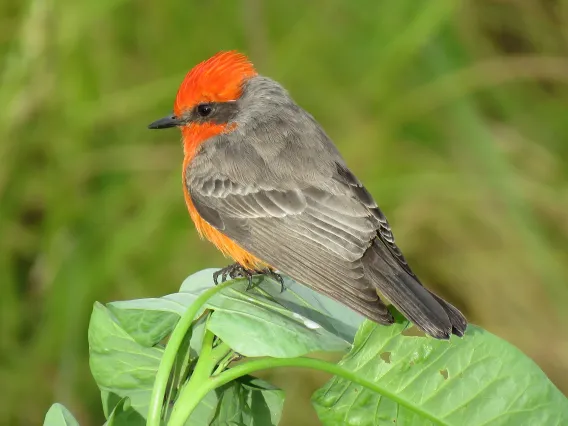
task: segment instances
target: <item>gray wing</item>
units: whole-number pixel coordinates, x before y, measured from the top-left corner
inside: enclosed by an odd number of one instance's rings
[[[287,168],[297,173],[282,173],[282,168],[274,170],[249,146],[244,141],[240,147],[230,143],[230,154],[218,155],[223,149],[205,159],[198,160],[188,173],[187,187],[195,207],[205,220],[255,256],[298,281],[341,302],[371,319],[384,324],[393,323],[393,318],[377,294],[377,289],[423,330],[436,337],[448,337],[454,327],[459,335],[460,324],[455,328],[448,318],[455,308],[448,304],[448,308],[418,282],[395,243],[388,222],[370,195],[333,152],[321,158],[322,165],[315,169],[306,169],[305,165],[293,164]],[[245,152],[252,168],[246,171],[238,167],[239,152]],[[330,156],[336,157],[328,162]]]
[[[393,317],[380,300],[375,288],[368,283],[361,258],[376,235],[377,222],[365,207],[359,203],[340,185],[325,190],[309,184],[287,189],[268,189],[256,184],[242,185],[226,176],[217,176],[212,179],[203,177],[194,179],[189,189],[192,200],[200,215],[208,222],[255,256],[298,281],[341,302],[372,319],[384,324],[393,323]]]

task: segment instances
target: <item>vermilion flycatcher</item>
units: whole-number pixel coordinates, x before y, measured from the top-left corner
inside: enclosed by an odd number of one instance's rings
[[[422,286],[396,245],[388,222],[371,195],[351,171],[333,143],[313,117],[296,104],[280,84],[257,73],[246,57],[236,52],[221,52],[194,67],[186,76],[177,93],[173,114],[152,123],[149,129],[180,127],[183,138],[183,183],[186,203],[198,232],[237,263],[221,270],[223,281],[227,275],[248,277],[260,271],[274,275],[277,270],[308,286],[331,297],[379,324],[392,324],[394,319],[379,296],[377,290],[423,331],[436,338],[449,338],[450,334],[463,335],[468,323],[459,310]]]

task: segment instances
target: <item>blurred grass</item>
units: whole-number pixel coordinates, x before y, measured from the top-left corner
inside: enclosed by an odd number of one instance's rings
[[[88,372],[86,327],[93,302],[161,295],[176,290],[184,277],[198,269],[227,263],[210,245],[199,241],[185,211],[180,182],[181,148],[176,131],[149,132],[145,125],[170,111],[178,84],[190,67],[219,50],[237,48],[249,54],[261,72],[283,82],[298,102],[316,116],[387,213],[398,241],[423,280],[463,309],[474,322],[511,341],[532,357],[564,392],[568,392],[568,345],[566,304],[568,300],[568,119],[568,2],[564,1],[408,0],[310,1],[264,2],[260,0],[190,2],[178,0],[102,0],[78,3],[68,0],[5,0],[0,5],[0,180],[0,381],[3,392],[0,424],[38,424],[53,401],[63,402],[87,425],[103,424],[98,392]],[[291,395],[308,395],[322,378],[290,379],[291,374],[274,374],[275,381],[284,383]],[[314,424],[295,406],[293,424]]]

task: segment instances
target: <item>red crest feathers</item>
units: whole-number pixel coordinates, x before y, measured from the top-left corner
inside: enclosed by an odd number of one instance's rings
[[[178,91],[174,106],[174,114],[178,115],[183,111],[203,102],[225,102],[238,99],[241,94],[242,83],[247,79],[258,74],[246,56],[235,51],[226,51],[218,53],[212,57],[200,63],[188,72]]]

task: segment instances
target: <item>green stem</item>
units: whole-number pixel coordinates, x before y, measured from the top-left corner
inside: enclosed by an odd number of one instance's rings
[[[206,330],[203,340],[201,352],[197,363],[189,381],[182,388],[172,411],[168,424],[185,423],[186,418],[180,418],[180,410],[182,410],[181,416],[185,415],[181,407],[182,403],[179,401],[186,401],[191,400],[193,395],[198,394],[200,388],[205,385],[217,363],[221,361],[227,354],[230,350],[229,346],[223,343],[213,349],[212,346],[215,335],[211,331]],[[196,401],[199,402],[201,398]]]
[[[232,350],[231,349],[226,343],[222,342],[216,347],[212,349],[211,355],[212,363],[214,366],[218,364],[223,362],[223,361],[226,357],[231,355]]]
[[[168,342],[166,347],[157,372],[151,396],[146,425],[149,426],[160,426],[161,411],[164,398],[170,373],[174,364],[176,356],[185,336],[190,330],[193,321],[199,311],[211,297],[225,288],[233,284],[235,281],[231,280],[218,285],[209,289],[204,292],[191,304],[183,315],[174,329]]]
[[[240,377],[262,370],[279,367],[292,367],[309,368],[324,371],[351,381],[367,388],[426,418],[439,425],[447,424],[425,411],[411,404],[394,393],[336,364],[312,358],[296,357],[298,358],[268,358],[251,361],[247,363],[238,365],[218,375],[210,377],[202,386],[194,390],[191,395],[187,394],[181,395],[176,404],[179,408],[176,418],[172,416],[168,426],[182,426],[202,399],[211,391]]]
[[[230,363],[235,356],[235,353],[231,350],[229,350],[226,354],[224,358],[220,360],[219,361],[217,368],[213,371],[212,375],[217,375],[224,371]]]
[[[199,358],[189,380],[182,388],[180,392],[180,397],[188,388],[195,387],[206,380],[210,375],[212,367],[210,367],[212,350],[212,346],[214,335],[211,331],[205,329],[205,333],[203,339],[201,351]],[[175,410],[175,405],[172,414],[173,417]]]

